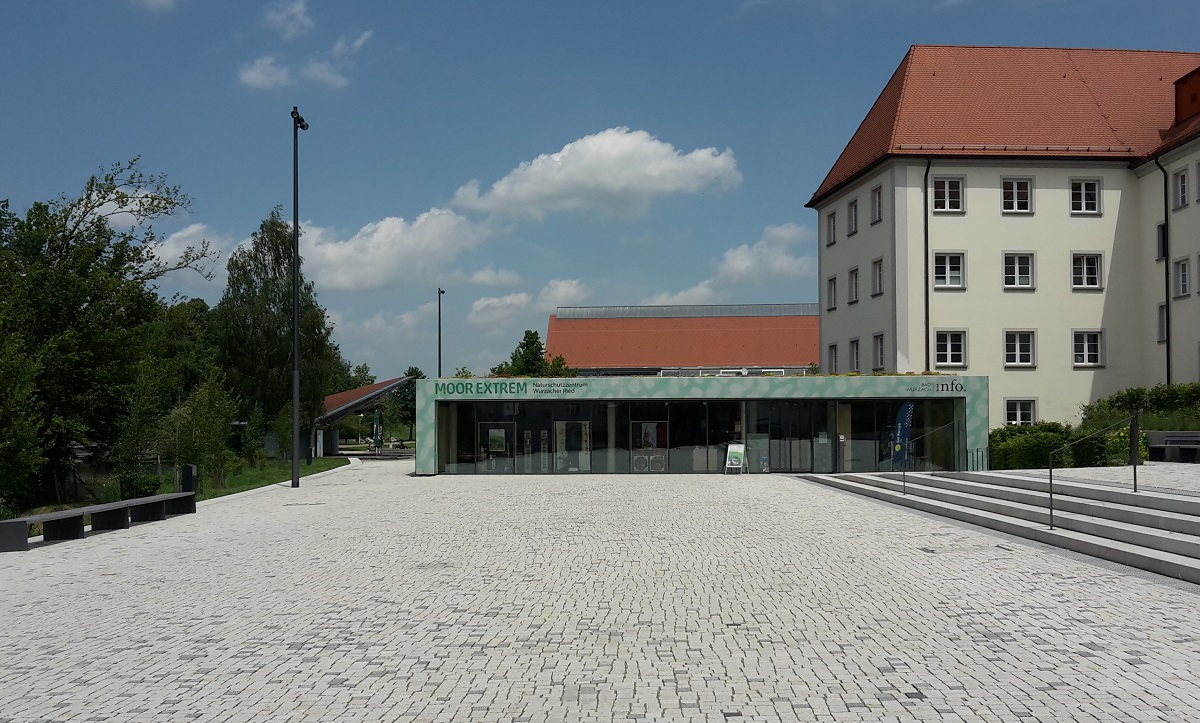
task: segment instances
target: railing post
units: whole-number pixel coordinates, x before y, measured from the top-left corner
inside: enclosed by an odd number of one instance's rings
[[[1137,493],[1137,481],[1138,467],[1140,464],[1140,442],[1139,413],[1135,412],[1131,417],[1130,426],[1130,459],[1133,470],[1133,491]]]
[[[1053,456],[1054,452],[1052,451],[1049,455],[1048,466],[1048,474],[1049,506],[1049,527],[1052,531],[1054,528],[1054,516],[1053,493]]]

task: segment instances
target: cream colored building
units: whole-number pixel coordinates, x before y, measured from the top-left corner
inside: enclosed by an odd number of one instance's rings
[[[1042,420],[1077,422],[1080,406],[1128,387],[1200,380],[1200,306],[1195,279],[1200,253],[1200,53],[913,46],[808,205],[818,211],[822,371],[840,373],[935,371],[989,376],[991,426]]]

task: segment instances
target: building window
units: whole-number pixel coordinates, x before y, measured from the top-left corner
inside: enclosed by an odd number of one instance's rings
[[[836,309],[837,301],[837,282],[836,277],[830,277],[827,281],[827,292],[826,307],[829,311]]]
[[[1157,305],[1157,341],[1161,343],[1168,341],[1169,329],[1167,307],[1165,303]]]
[[[826,245],[833,245],[836,241],[836,212],[832,212],[827,215],[826,222]]]
[[[934,288],[958,289],[965,288],[964,265],[965,254],[961,253],[936,253],[934,257]]]
[[[1030,253],[1004,253],[1004,267],[1003,284],[1005,289],[1034,289],[1034,256]]]
[[[857,200],[853,200],[848,203],[847,214],[847,237],[857,233],[858,219],[858,205]]]
[[[849,343],[849,372],[859,372],[859,339],[851,339]]]
[[[1104,362],[1103,331],[1099,330],[1090,330],[1086,331],[1073,331],[1073,366],[1077,368],[1103,366]]]
[[[848,304],[855,304],[859,299],[859,273],[858,268],[851,268],[848,273]]]
[[[936,336],[936,354],[935,361],[937,366],[951,366],[962,367],[966,366],[966,331],[937,331]]]
[[[1175,298],[1188,296],[1190,292],[1189,258],[1184,258],[1175,261],[1173,265],[1173,271],[1172,275]]]
[[[1096,180],[1072,180],[1071,185],[1071,214],[1099,214],[1101,210],[1100,203],[1100,182]]]
[[[1165,259],[1166,255],[1168,231],[1166,223],[1162,223],[1157,226],[1156,249],[1156,260],[1161,260]]]
[[[1036,420],[1035,414],[1036,410],[1035,400],[1029,399],[1005,399],[1006,411],[1006,423],[1010,425],[1032,425]]]
[[[1095,253],[1074,253],[1072,257],[1072,288],[1077,290],[1082,289],[1096,290],[1102,288],[1102,255]]]
[[[1005,367],[1035,367],[1035,333],[1031,331],[1005,331],[1004,363]]]
[[[884,280],[883,259],[877,259],[872,261],[871,273],[872,277],[871,281],[872,287],[872,296],[878,296],[883,294],[884,286]]]
[[[1189,201],[1188,194],[1188,177],[1187,170],[1185,169],[1172,175],[1172,199],[1173,209],[1179,209],[1187,206]]]
[[[882,370],[885,366],[884,334],[876,334],[873,338],[873,370]]]
[[[874,224],[882,221],[882,217],[883,211],[882,206],[883,202],[881,185],[870,190],[870,222]]]
[[[1004,178],[1002,182],[1002,210],[1006,213],[1032,213],[1032,180],[1026,179]]]
[[[964,212],[963,187],[963,180],[959,178],[933,178],[933,212]]]
[[[832,374],[838,374],[838,356],[837,343],[834,344],[830,344],[828,348],[827,360],[829,369],[827,373]]]

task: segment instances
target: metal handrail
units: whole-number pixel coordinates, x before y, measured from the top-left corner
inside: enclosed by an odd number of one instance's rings
[[[1131,449],[1140,448],[1140,444],[1137,421],[1139,415],[1135,413],[1128,418],[1123,418],[1119,421],[1106,427],[1051,451],[1048,456],[1048,492],[1049,514],[1049,529],[1054,530],[1054,508],[1053,487],[1054,455],[1098,435],[1106,433],[1116,428],[1130,425]],[[1137,464],[1133,464],[1133,491],[1137,493]]]
[[[940,431],[944,428],[958,424],[959,420],[955,419],[950,422],[933,429],[915,438],[911,439],[905,444],[909,451],[915,443],[923,438]],[[902,476],[902,495],[907,495],[906,482],[907,465],[901,470]],[[906,459],[912,456],[906,453],[906,454]]]

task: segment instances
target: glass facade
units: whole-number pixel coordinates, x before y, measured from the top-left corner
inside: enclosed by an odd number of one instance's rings
[[[462,474],[682,473],[723,473],[729,443],[745,443],[746,473],[797,472],[871,472],[904,469],[962,469],[964,401],[960,398],[928,399],[823,399],[669,400],[471,401],[437,400],[438,452],[437,473]]]

